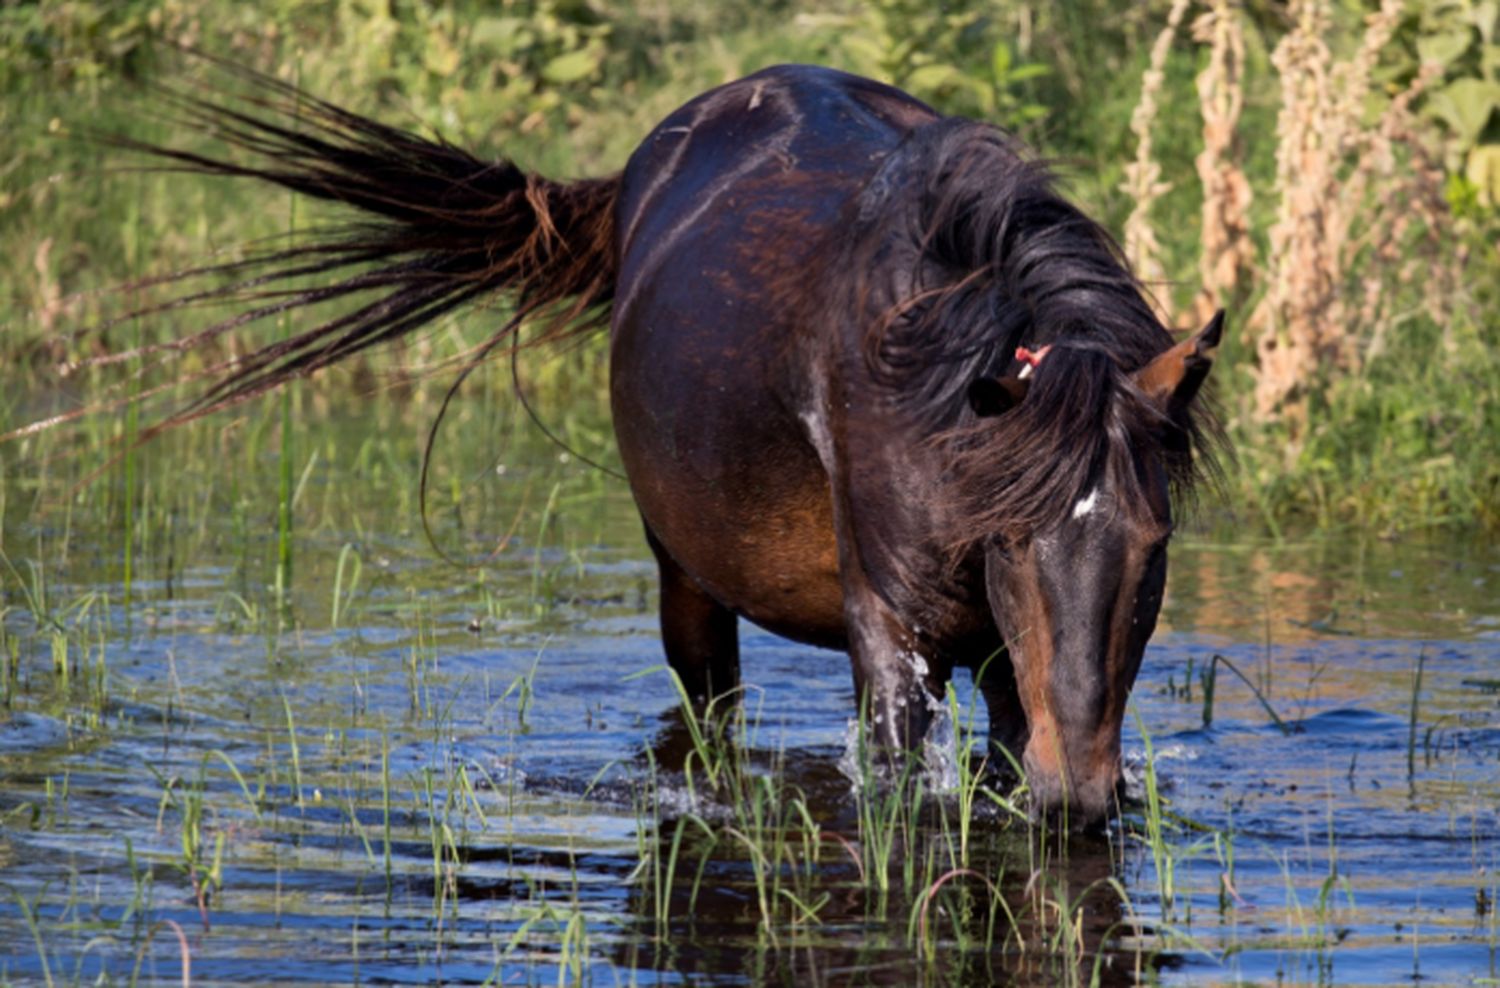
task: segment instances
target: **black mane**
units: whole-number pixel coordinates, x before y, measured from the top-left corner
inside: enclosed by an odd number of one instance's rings
[[[1209,439],[1218,433],[1210,414],[1188,411],[1172,422],[1138,393],[1129,375],[1173,344],[1110,234],[1057,193],[1050,168],[1024,156],[1016,143],[992,126],[949,117],[919,129],[894,151],[858,200],[856,221],[844,230],[840,264],[856,275],[855,297],[830,301],[864,321],[865,363],[900,415],[949,450],[953,501],[942,514],[952,519],[951,544],[958,550],[988,536],[1014,537],[1055,523],[1090,486],[1108,460],[1153,451],[1163,456],[1178,495],[1188,495],[1213,462]],[[967,405],[967,388],[976,378],[1017,373],[1016,348],[1053,346],[1035,372],[1026,401],[998,418],[977,419]]]

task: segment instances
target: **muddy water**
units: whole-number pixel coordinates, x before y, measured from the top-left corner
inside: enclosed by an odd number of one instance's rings
[[[192,982],[729,984],[1102,983],[1487,984],[1500,973],[1495,902],[1500,850],[1500,550],[1468,541],[1313,539],[1271,543],[1188,535],[1173,550],[1170,597],[1143,671],[1126,740],[1137,793],[1145,792],[1147,739],[1171,824],[1160,855],[1147,846],[1141,810],[1102,841],[1039,853],[1037,838],[980,813],[975,862],[1014,907],[1043,884],[1075,925],[1020,918],[1026,937],[983,944],[942,935],[930,960],[911,944],[920,900],[862,892],[847,843],[860,831],[845,762],[853,700],[846,659],[742,627],[751,765],[785,780],[828,834],[804,920],[762,924],[746,854],[683,850],[684,876],[656,896],[648,869],[687,813],[713,823],[731,816],[671,771],[675,700],[657,650],[654,575],[621,489],[594,480],[534,496],[506,547],[477,570],[459,571],[435,559],[409,518],[328,510],[307,524],[298,544],[295,600],[281,622],[266,587],[267,518],[206,509],[170,570],[144,564],[126,609],[115,535],[59,532],[57,522],[7,516],[6,702],[0,725],[0,972],[8,982],[181,981],[186,960]],[[53,630],[37,613],[27,545],[40,543],[49,612],[68,633],[61,683]],[[960,681],[959,709],[974,702]]]

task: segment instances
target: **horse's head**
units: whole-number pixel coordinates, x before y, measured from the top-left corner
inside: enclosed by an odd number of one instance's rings
[[[1027,777],[1036,813],[1065,816],[1070,824],[1096,823],[1109,813],[1121,776],[1121,727],[1127,701],[1161,605],[1167,565],[1166,547],[1172,528],[1169,457],[1181,449],[1190,407],[1210,368],[1222,327],[1222,312],[1206,328],[1130,375],[1121,375],[1101,397],[1103,428],[1114,431],[1065,504],[1054,508],[1034,531],[991,538],[985,545],[985,580],[990,607],[1008,648],[1027,726],[1013,734]],[[1028,387],[1048,370],[1032,356],[1036,377],[1018,376],[981,385],[970,394],[981,416],[1003,414],[1026,401]]]

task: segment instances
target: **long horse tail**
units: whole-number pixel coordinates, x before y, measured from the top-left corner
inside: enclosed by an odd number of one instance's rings
[[[476,352],[482,354],[511,339],[524,320],[536,326],[526,344],[560,340],[603,323],[615,283],[614,216],[620,178],[559,182],[528,174],[507,160],[484,161],[446,142],[383,125],[263,75],[227,67],[250,80],[250,94],[216,101],[171,90],[163,95],[181,121],[216,134],[230,154],[218,156],[115,136],[103,138],[110,144],[149,155],[162,170],[262,180],[307,196],[352,207],[358,214],[340,225],[303,232],[296,241],[254,253],[249,258],[201,267],[158,280],[178,283],[208,278],[216,283],[132,314],[138,317],[205,302],[239,302],[240,311],[192,334],[132,351],[129,356],[194,349],[240,327],[304,308],[344,303],[319,323],[204,370],[211,384],[162,426],[176,424],[261,394],[295,377],[306,376],[372,346],[399,338],[472,301],[498,297],[509,301],[513,314]]]

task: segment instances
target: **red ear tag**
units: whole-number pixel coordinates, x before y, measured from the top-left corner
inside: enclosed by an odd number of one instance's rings
[[[1018,377],[1022,379],[1029,377],[1031,373],[1041,362],[1052,348],[1050,344],[1034,351],[1024,347],[1018,347],[1015,353],[1015,359],[1025,365],[1019,373]]]

